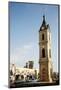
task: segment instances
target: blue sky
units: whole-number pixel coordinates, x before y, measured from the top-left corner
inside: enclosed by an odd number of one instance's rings
[[[10,23],[10,61],[11,63],[15,63],[16,65],[20,67],[24,67],[26,62],[30,60],[33,60],[34,62],[34,68],[39,68],[39,44],[38,46],[39,40],[39,29],[42,23],[44,13],[45,15],[47,24],[49,24],[50,25],[52,41],[51,44],[52,42],[52,57],[53,67],[55,71],[58,71],[58,6],[54,5],[49,5],[37,4],[33,4],[17,3],[11,2],[10,4],[9,2],[9,7]]]

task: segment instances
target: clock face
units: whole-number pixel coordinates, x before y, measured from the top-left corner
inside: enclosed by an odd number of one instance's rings
[[[44,29],[44,27],[41,28]]]

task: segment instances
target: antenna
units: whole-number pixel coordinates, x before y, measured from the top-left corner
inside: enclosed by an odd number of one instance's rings
[[[43,5],[42,10],[42,15],[45,16],[46,16],[47,12],[47,5]]]

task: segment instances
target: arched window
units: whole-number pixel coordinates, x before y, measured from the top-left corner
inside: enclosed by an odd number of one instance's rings
[[[52,76],[52,69],[51,67],[50,72],[51,78]]]
[[[44,59],[45,55],[45,49],[43,47],[42,52],[42,56]]]
[[[49,57],[51,57],[51,50],[49,48]]]
[[[50,34],[49,36],[49,41],[50,39]]]
[[[42,40],[44,40],[44,34],[42,34]]]

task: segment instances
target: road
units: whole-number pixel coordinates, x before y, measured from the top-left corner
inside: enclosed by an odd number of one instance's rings
[[[31,87],[42,86],[46,86],[55,85],[59,85],[59,82],[54,83],[56,82],[51,83],[47,82],[17,82],[19,83],[10,84],[10,88],[14,88],[27,87]]]

